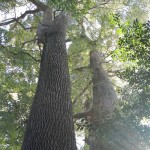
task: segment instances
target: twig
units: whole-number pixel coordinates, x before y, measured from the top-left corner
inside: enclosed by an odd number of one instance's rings
[[[37,9],[33,10],[24,11],[26,12],[20,16],[21,17],[6,19],[11,21],[8,21],[4,20],[4,22],[0,23],[0,26],[8,25],[8,24],[19,21],[19,20],[24,18],[27,14],[33,14],[39,12],[39,11],[38,7]],[[6,22],[5,23],[5,21],[6,21]]]
[[[76,68],[73,70],[79,71],[83,71],[85,69],[89,69],[90,67],[91,66],[87,66],[83,67]]]
[[[90,25],[92,27],[96,30],[98,30],[88,19],[88,18],[84,16],[84,17],[86,20]]]
[[[35,5],[38,6],[36,7],[42,11],[44,11],[48,8],[50,8],[48,6],[39,1],[35,0],[28,0],[31,2]]]
[[[18,55],[22,53],[27,55],[31,57],[34,61],[39,62],[41,61],[39,60],[38,60],[30,54],[26,52],[20,51],[22,52],[17,53],[11,52],[13,51],[7,51],[13,54],[14,55]]]
[[[20,52],[27,55],[31,57],[34,61],[39,62],[41,61],[37,59],[30,54],[26,52]]]
[[[25,43],[20,43],[22,44],[21,48],[23,48],[25,44],[38,40],[35,38],[30,40],[23,42]]]
[[[16,21],[16,25],[14,25],[13,30],[17,24],[17,23],[25,30],[37,29],[35,28],[37,27],[24,27],[23,23],[22,25],[17,19]]]

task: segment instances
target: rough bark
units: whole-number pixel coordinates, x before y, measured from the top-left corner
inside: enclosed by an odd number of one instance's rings
[[[65,42],[65,35],[66,31],[67,19],[66,15],[62,13],[62,14],[55,18],[55,20],[49,24],[46,28],[42,28],[42,33],[45,37],[44,42],[44,47],[41,60],[39,78],[37,87],[35,95],[27,125],[24,140],[22,146],[22,150],[77,150],[76,145],[74,131],[72,115],[72,106],[70,98],[70,84],[68,68],[67,59],[66,47]]]
[[[93,103],[92,108],[90,111],[92,115],[93,118],[91,118],[90,122],[98,127],[98,131],[97,132],[89,131],[88,143],[90,148],[90,150],[140,150],[147,146],[147,142],[143,141],[142,136],[136,128],[131,126],[132,125],[125,125],[119,122],[113,120],[105,121],[110,118],[111,120],[114,109],[114,104],[116,99],[117,101],[117,97],[112,84],[102,66],[102,61],[103,57],[96,51],[92,51],[90,54],[90,64],[93,69]],[[142,139],[143,142],[141,142]]]
[[[90,54],[90,65],[93,70],[93,100],[92,111],[91,109],[94,118],[93,118],[92,122],[93,121],[99,125],[104,123],[107,119],[111,118],[113,113],[114,107],[115,102],[117,99],[116,93],[111,82],[108,77],[107,73],[105,71],[102,66],[103,56],[102,58],[101,54],[96,51],[91,51]]]
[[[90,121],[94,126],[98,126],[97,127],[102,124],[107,120],[112,118],[114,107],[115,102],[117,99],[116,93],[111,82],[108,77],[107,73],[105,71],[102,66],[102,62],[103,58],[100,53],[99,53],[96,51],[91,51],[90,54],[90,66],[93,71],[93,96],[92,107],[89,107],[91,108],[87,110],[74,115],[75,116],[73,117],[78,119],[87,117],[91,120],[87,120]]]
[[[115,106],[115,102],[117,99],[116,93],[111,82],[108,77],[107,73],[105,71],[102,66],[103,59],[103,55],[102,57],[101,54],[96,51],[91,51],[90,54],[90,67],[92,68],[93,72],[93,100],[92,107],[88,113],[89,115],[90,113],[90,123],[97,128],[100,128],[106,125],[108,120],[111,119],[112,119],[113,113]],[[92,133],[94,131],[89,131],[89,140],[90,150],[107,150],[111,148],[104,144],[102,139],[99,139],[99,134],[98,136],[96,132]]]

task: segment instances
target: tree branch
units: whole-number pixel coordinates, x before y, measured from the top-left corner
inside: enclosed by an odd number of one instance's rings
[[[37,59],[30,54],[26,52],[20,52],[27,55],[31,57],[34,61],[39,62],[41,61]],[[19,54],[19,53],[18,52],[18,54]]]
[[[25,44],[32,42],[34,42],[38,39],[35,38],[30,40],[23,42],[25,43],[20,43],[22,44],[21,48],[23,48]]]
[[[29,14],[33,14],[38,12],[41,11],[37,8],[38,9],[25,11],[25,13],[20,16],[21,17],[6,19],[9,20],[9,21],[4,20],[4,22],[0,23],[0,27],[1,26],[7,25],[14,22],[18,22],[19,20],[24,18],[25,16]],[[10,19],[11,19],[11,20],[10,21]],[[5,21],[6,21],[6,22],[5,23]]]
[[[40,2],[37,0],[27,0],[29,1],[33,3],[33,4],[37,6],[37,8],[41,10],[41,11],[45,11],[48,7],[49,9],[49,7],[41,2]]]
[[[102,3],[97,4],[91,8],[89,9],[94,9],[99,7],[100,6],[108,4],[111,0],[108,0]]]
[[[25,54],[31,57],[34,61],[39,62],[41,61],[37,59],[30,54],[26,52],[20,51],[22,52],[15,53],[11,51],[7,50],[9,52],[14,55],[18,55],[22,53],[23,54]]]
[[[80,95],[77,95],[75,99],[73,101],[73,105],[76,103],[80,96],[82,96],[87,89],[88,89],[92,82],[92,79],[84,88],[79,94]]]
[[[20,24],[22,23],[17,20],[15,24],[14,24],[12,28],[11,26],[11,30],[14,30],[12,29],[16,28],[17,24],[18,24],[25,30],[29,30],[36,29],[36,27],[26,27],[22,24]]]
[[[73,116],[74,119],[78,119],[85,118],[88,116],[89,116],[89,115],[91,112],[91,110],[86,111],[82,112],[81,112],[74,115]]]
[[[83,67],[76,68],[73,70],[80,71],[84,71],[82,70],[92,68],[90,66],[87,66]]]

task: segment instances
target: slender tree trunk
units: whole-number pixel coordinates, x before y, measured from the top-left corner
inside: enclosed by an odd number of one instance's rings
[[[70,98],[70,84],[67,57],[65,41],[66,27],[66,16],[63,14],[55,18],[55,20],[47,27],[45,31],[43,30],[45,37],[44,49],[43,50],[40,67],[40,71],[38,84],[27,125],[26,131],[22,147],[22,150],[77,150],[76,146],[74,130],[73,124],[72,113],[72,106]]]
[[[114,104],[117,99],[116,93],[111,82],[108,77],[107,73],[105,71],[102,66],[103,57],[101,55],[103,54],[96,52],[98,51],[91,51],[90,54],[90,65],[93,70],[93,98],[92,113],[94,117],[94,120],[91,121],[94,121],[99,125],[103,124],[107,119],[111,119],[112,117],[113,112],[114,108]],[[95,122],[91,122],[93,123]]]
[[[88,139],[90,150],[139,150],[143,149],[145,143],[146,146],[146,141],[142,142],[143,147],[140,146],[141,140],[142,140],[141,135],[140,135],[138,130],[137,130],[131,125],[124,123],[125,124],[112,120],[114,119],[107,121],[107,119],[112,118],[112,114],[114,109],[114,103],[117,98],[116,94],[114,90],[113,86],[101,64],[103,57],[102,59],[100,55],[97,51],[92,51],[90,54],[90,64],[93,69],[93,103],[92,110],[91,110],[93,118],[91,118],[91,124],[96,124],[96,128],[97,126],[98,128],[97,132],[91,131],[89,131],[89,135]]]
[[[100,53],[99,53],[96,51],[91,51],[90,54],[90,65],[93,70],[93,102],[91,112],[92,116],[90,122],[91,120],[91,124],[95,126],[97,128],[102,128],[107,124],[107,120],[111,119],[112,117],[113,112],[114,108],[114,103],[117,99],[117,97],[115,91],[111,82],[108,77],[107,73],[105,71],[102,66],[102,62],[103,58]],[[112,150],[110,147],[104,144],[102,138],[98,138],[100,137],[97,132],[91,133],[94,131],[89,131],[90,146],[90,150]]]

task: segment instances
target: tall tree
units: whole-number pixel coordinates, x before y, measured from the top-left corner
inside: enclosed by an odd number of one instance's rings
[[[70,96],[70,86],[69,73],[67,59],[66,45],[65,41],[66,29],[68,20],[67,16],[63,13],[59,14],[53,21],[52,18],[52,9],[43,4],[39,2],[34,1],[32,2],[40,8],[38,9],[44,10],[44,16],[43,21],[39,25],[37,30],[38,42],[43,44],[43,49],[40,66],[40,70],[37,88],[36,91],[29,118],[27,122],[26,132],[25,135],[22,147],[22,150],[30,150],[28,149],[37,150],[50,150],[48,149],[58,150],[62,149],[67,150],[76,150],[75,134],[74,133],[72,113],[72,108]]]

